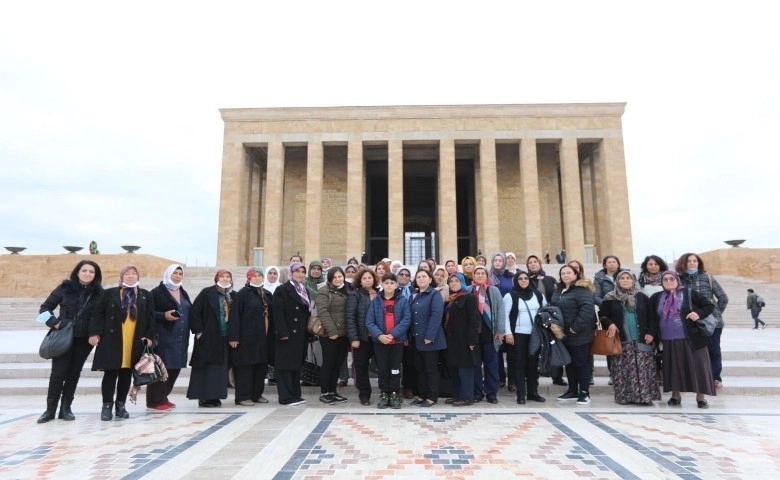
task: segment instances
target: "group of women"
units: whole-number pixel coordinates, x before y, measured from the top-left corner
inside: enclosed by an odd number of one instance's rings
[[[81,370],[94,347],[93,370],[103,371],[101,420],[129,418],[126,403],[132,378],[132,368],[147,348],[153,348],[167,366],[168,380],[150,384],[146,397],[147,409],[166,412],[176,406],[168,399],[181,370],[186,367],[191,332],[194,336],[188,398],[198,400],[200,407],[218,407],[227,396],[228,368],[235,373],[235,404],[245,406],[269,402],[263,395],[270,363],[274,368],[280,405],[302,405],[300,373],[312,335],[306,331],[310,315],[317,314],[325,329],[321,338],[320,401],[327,404],[348,401],[336,389],[348,351],[352,352],[355,384],[361,405],[371,405],[369,365],[379,339],[371,337],[364,323],[373,302],[381,302],[379,277],[392,272],[412,318],[404,352],[402,384],[414,406],[429,407],[438,403],[442,378],[452,379],[451,405],[470,405],[483,399],[496,404],[503,362],[499,351],[507,350],[507,382],[514,386],[518,403],[546,401],[538,392],[537,356],[532,338],[537,312],[548,304],[559,308],[563,316],[565,346],[571,359],[565,369],[568,388],[557,400],[589,404],[593,365],[590,350],[597,317],[610,336],[619,335],[624,354],[612,358],[609,365],[616,403],[647,405],[660,398],[658,374],[662,375],[663,392],[671,392],[668,405],[681,405],[681,392],[695,392],[698,408],[707,408],[706,395],[714,395],[720,385],[722,313],[729,301],[721,287],[704,269],[704,261],[694,253],[683,254],[672,271],[657,255],[648,256],[642,264],[638,279],[613,256],[607,256],[592,283],[585,278],[582,264],[575,260],[560,267],[557,280],[545,274],[538,256],[527,257],[526,270],[517,267],[514,253],[484,258],[465,257],[459,265],[450,259],[440,268],[435,261],[421,261],[414,274],[398,262],[381,262],[372,269],[351,260],[346,269],[315,260],[306,268],[300,258],[292,258],[282,284],[280,268],[248,269],[245,286],[236,293],[231,272],[219,269],[212,285],[203,289],[193,300],[182,286],[185,268],[175,264],[167,268],[159,285],[150,291],[140,288],[138,268],[130,264],[121,269],[117,286],[103,289],[101,268],[91,260],[80,261],[68,277],[54,290],[39,308],[47,326],[56,330],[73,321],[74,341],[68,353],[53,360],[45,410],[37,423],[53,420],[60,405],[59,419],[75,420],[71,407]],[[695,323],[713,313],[721,321],[712,336],[702,336]],[[660,349],[663,368],[657,372],[657,356]]]

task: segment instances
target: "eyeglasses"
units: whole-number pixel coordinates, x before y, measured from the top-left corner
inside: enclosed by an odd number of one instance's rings
[[[677,282],[677,279],[673,277],[664,277],[662,280],[662,282],[667,283]]]
[[[411,275],[408,273],[398,273],[397,277],[398,276],[403,276],[407,277]]]

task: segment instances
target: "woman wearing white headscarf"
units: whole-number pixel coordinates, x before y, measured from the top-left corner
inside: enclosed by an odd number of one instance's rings
[[[189,315],[192,304],[189,296],[182,286],[184,273],[182,265],[174,264],[166,268],[161,283],[151,291],[154,302],[154,314],[158,336],[158,344],[155,351],[162,359],[168,372],[168,379],[164,382],[154,382],[147,387],[146,404],[148,409],[166,411],[175,407],[174,403],[170,402],[168,397],[171,393],[182,368],[186,368],[188,356],[189,338]]]
[[[269,292],[272,296],[275,291],[281,284],[280,279],[280,272],[278,266],[268,266],[266,269],[266,273],[265,280],[263,284],[263,288]]]

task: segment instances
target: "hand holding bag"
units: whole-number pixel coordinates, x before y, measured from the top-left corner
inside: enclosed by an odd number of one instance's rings
[[[139,360],[135,365],[132,372],[134,386],[141,386],[146,385],[160,381],[165,381],[168,377],[167,371],[161,358],[152,352],[146,344],[144,346],[144,352]]]
[[[607,336],[609,330],[604,330],[599,319],[597,321],[597,330],[594,330],[593,342],[591,346],[591,354],[596,355],[619,356],[623,354],[622,343],[618,332],[611,338]]]
[[[717,325],[718,321],[714,314],[711,314],[706,317],[700,319],[694,323],[697,331],[700,335],[708,337],[713,335]],[[688,288],[688,306],[690,311],[693,312],[692,301],[692,288]]]

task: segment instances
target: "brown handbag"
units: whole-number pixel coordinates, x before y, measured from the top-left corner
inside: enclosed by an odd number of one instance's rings
[[[317,314],[316,308],[317,307],[313,308],[307,324],[307,329],[308,333],[319,336],[325,336],[325,329],[322,323]]]
[[[607,336],[608,331],[602,328],[600,320],[599,318],[597,321],[597,330],[594,331],[593,341],[591,347],[591,354],[596,355],[619,356],[623,354],[622,345],[619,333],[615,332],[615,336],[611,338]]]

